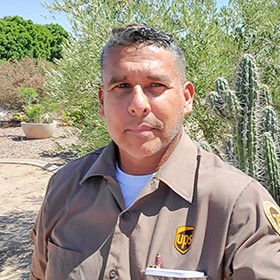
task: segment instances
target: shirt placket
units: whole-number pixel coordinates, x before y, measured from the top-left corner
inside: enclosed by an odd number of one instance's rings
[[[129,222],[130,214],[126,211],[119,215],[117,223],[114,231],[112,240],[106,266],[104,273],[104,279],[129,279],[129,238],[125,234],[121,232],[120,228],[120,224],[121,220],[126,221],[124,222]]]
[[[120,213],[114,230],[111,244],[106,266],[104,273],[104,279],[131,279],[130,268],[130,264],[131,254],[129,245],[130,243],[130,234],[133,230],[133,224],[135,223],[133,214],[129,211],[133,209],[133,204],[132,206]],[[158,186],[158,179],[152,179],[145,188],[145,189],[138,199],[139,200],[143,197],[156,190]],[[129,228],[129,234],[122,231],[121,228]]]

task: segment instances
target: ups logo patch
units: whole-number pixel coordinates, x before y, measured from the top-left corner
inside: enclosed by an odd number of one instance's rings
[[[270,201],[264,201],[263,204],[264,211],[267,218],[276,232],[280,235],[280,211],[279,207],[275,205],[275,204]]]
[[[189,250],[192,243],[192,239],[194,228],[195,227],[187,226],[181,226],[177,228],[177,229],[174,242],[174,245],[177,251],[178,251],[182,254],[186,254],[188,250]]]

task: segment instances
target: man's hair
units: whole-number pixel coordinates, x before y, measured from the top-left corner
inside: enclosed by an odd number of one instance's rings
[[[168,50],[174,55],[175,63],[178,72],[184,81],[186,74],[186,66],[184,56],[182,51],[179,45],[174,40],[172,35],[148,25],[141,23],[134,23],[113,29],[107,41],[102,50],[101,59],[101,72],[103,71],[104,65],[104,60],[107,54],[111,47],[124,47],[133,45],[154,46]]]

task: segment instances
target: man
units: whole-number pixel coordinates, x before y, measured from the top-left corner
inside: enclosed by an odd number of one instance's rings
[[[204,151],[186,135],[183,129],[183,117],[192,111],[194,88],[192,84],[185,80],[185,64],[182,52],[170,35],[143,24],[132,24],[113,30],[103,50],[101,58],[102,84],[99,89],[100,113],[104,118],[113,141],[107,146],[64,166],[51,178],[46,195],[32,234],[35,245],[30,278],[54,280],[65,279],[172,279],[180,274],[181,279],[192,279],[204,274],[200,279],[273,279],[280,280],[280,235],[279,208],[265,189],[253,179],[223,162],[216,156]]]

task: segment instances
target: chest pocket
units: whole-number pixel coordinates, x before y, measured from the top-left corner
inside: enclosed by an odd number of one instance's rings
[[[48,262],[46,270],[46,279],[51,280],[55,279],[59,280],[66,279],[76,279],[76,272],[79,265],[83,259],[83,255],[79,252],[68,250],[60,247],[49,241],[48,242]]]

